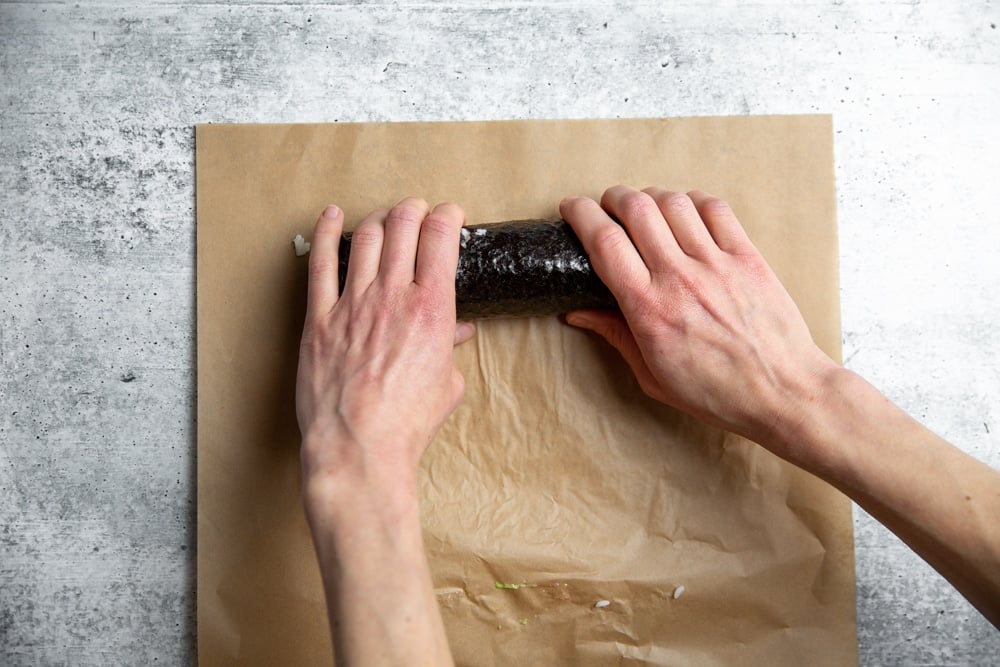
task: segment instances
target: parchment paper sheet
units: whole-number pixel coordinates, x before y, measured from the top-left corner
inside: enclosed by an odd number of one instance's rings
[[[464,665],[568,665],[853,664],[857,662],[852,528],[849,502],[834,490],[738,437],[699,424],[644,397],[623,362],[602,341],[550,319],[481,322],[477,337],[456,353],[468,386],[466,399],[423,458],[422,518],[436,588],[456,661]],[[372,208],[386,206],[409,194],[464,204],[470,223],[557,215],[558,200],[569,193],[596,196],[613,183],[704,189],[728,199],[805,314],[817,342],[836,359],[840,340],[831,118],[824,116],[683,119],[261,126],[201,126],[197,128],[198,326],[198,633],[201,664],[311,665],[332,662],[322,589],[299,497],[298,434],[294,413],[294,379],[305,292],[305,259],[295,257],[289,241],[296,232],[307,235],[324,204],[340,204],[351,226]],[[517,590],[495,588],[495,582],[526,584]]]

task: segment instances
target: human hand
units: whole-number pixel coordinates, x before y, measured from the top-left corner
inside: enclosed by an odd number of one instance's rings
[[[822,375],[836,365],[816,346],[798,309],[725,202],[698,191],[682,194],[655,187],[641,191],[619,185],[604,192],[600,205],[588,198],[566,198],[559,209],[581,240],[597,273],[617,298],[622,312],[583,311],[567,314],[567,323],[599,333],[624,356],[643,390],[653,398],[776,449],[787,448],[787,432],[795,428],[807,404],[818,394]]]
[[[300,349],[296,394],[297,418],[303,438],[301,453],[305,494],[348,480],[377,480],[392,487],[414,492],[419,457],[464,395],[464,381],[453,362],[453,346],[473,336],[472,324],[456,323],[455,278],[464,212],[455,204],[441,204],[430,211],[426,202],[410,198],[387,210],[374,210],[354,232],[348,272],[342,294],[338,297],[338,250],[344,219],[341,210],[328,206],[316,224],[309,261],[308,306]]]
[[[815,345],[801,314],[725,202],[695,190],[685,195],[654,187],[639,191],[619,185],[606,191],[599,205],[588,198],[566,198],[559,208],[586,248],[594,269],[616,297],[622,312],[580,311],[566,315],[568,323],[597,332],[621,352],[647,395],[749,438],[838,488],[901,538],[966,596],[995,626],[1000,627],[1000,537],[995,518],[1000,512],[1000,478],[995,470],[971,458],[916,422],[860,377],[838,366]]]

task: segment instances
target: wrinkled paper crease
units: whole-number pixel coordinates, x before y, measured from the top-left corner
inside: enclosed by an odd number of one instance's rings
[[[602,341],[551,318],[481,322],[476,338],[456,351],[456,361],[467,382],[467,397],[429,449],[422,462],[422,513],[425,538],[438,598],[456,661],[460,665],[757,664],[857,664],[853,547],[850,503],[833,489],[737,436],[709,427],[645,398],[621,358]],[[370,211],[411,195],[463,204],[470,223],[556,216],[559,199],[572,193],[597,197],[612,183],[704,189],[727,199],[799,305],[820,347],[838,359],[840,337],[831,118],[823,116],[627,120],[295,125],[208,125],[197,129],[198,345],[198,634],[201,665],[330,664],[332,658],[322,588],[299,498],[298,433],[294,410],[294,379],[304,304],[306,259],[295,257],[290,241],[298,232],[309,238],[317,214],[330,202],[343,207],[350,227]]]

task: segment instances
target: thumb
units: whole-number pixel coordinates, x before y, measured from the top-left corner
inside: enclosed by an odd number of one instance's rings
[[[466,342],[472,338],[477,330],[474,323],[463,321],[457,322],[454,337],[454,345],[457,346]]]
[[[627,322],[621,313],[612,311],[574,311],[566,315],[567,324],[594,332],[602,337],[620,353],[635,375],[641,387],[648,393],[658,385],[642,354]]]
[[[592,331],[601,336],[627,358],[633,349],[638,353],[638,348],[626,321],[620,313],[611,311],[574,311],[566,315],[567,323],[576,327]]]

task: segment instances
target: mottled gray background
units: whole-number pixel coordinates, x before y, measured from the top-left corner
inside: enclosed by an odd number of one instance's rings
[[[194,124],[210,122],[370,121],[714,115],[820,112],[834,114],[845,360],[905,408],[971,454],[1000,467],[1000,252],[1000,10],[993,2],[708,2],[363,2],[347,0],[327,5],[217,2],[0,2],[0,623],[1,664],[181,664],[194,662],[195,416]],[[997,664],[1000,634],[884,528],[856,511],[859,639],[862,664]]]

